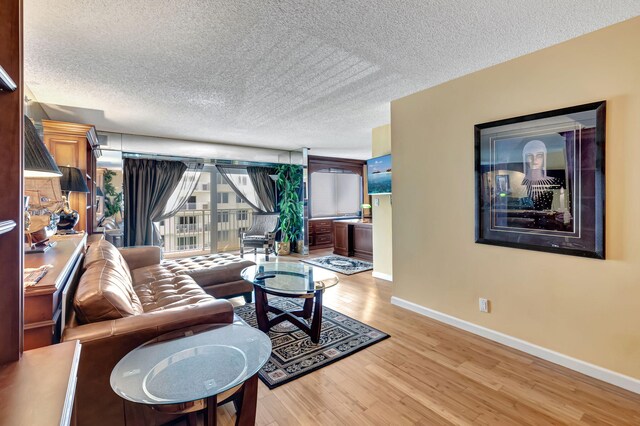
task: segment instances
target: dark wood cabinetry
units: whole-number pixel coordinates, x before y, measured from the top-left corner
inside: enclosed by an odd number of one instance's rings
[[[371,261],[373,260],[373,246],[372,237],[373,235],[371,223],[357,223],[353,225],[353,255],[356,257]]]
[[[344,220],[346,221],[337,220],[333,222],[334,236],[334,249],[333,253],[337,255],[358,257],[364,260],[373,260],[372,223],[368,220]]]
[[[350,249],[353,244],[352,242],[353,238],[353,227],[346,222],[336,221],[334,223],[334,249],[333,253],[337,255],[347,256],[351,256]]]
[[[25,258],[25,267],[33,268],[48,264],[53,266],[47,273],[36,285],[24,289],[24,349],[29,350],[49,345],[59,342],[64,321],[63,314],[63,297],[66,288],[74,279],[81,265],[87,239],[86,233],[78,235],[58,237],[56,246],[45,253],[31,254]]]
[[[311,220],[308,222],[309,232],[309,247],[311,250],[316,249],[332,247],[334,242],[333,239],[333,220],[329,219],[321,219],[317,220]]]

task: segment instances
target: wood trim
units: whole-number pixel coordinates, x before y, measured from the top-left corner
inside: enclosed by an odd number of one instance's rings
[[[363,172],[363,167],[366,163],[364,160],[359,160],[336,158],[316,156],[309,156],[308,163],[308,170],[309,176],[313,173],[317,171],[330,168],[347,170],[362,176]]]
[[[89,139],[91,134],[93,139],[97,142],[97,137],[95,133],[95,129],[93,125],[73,123],[42,119],[42,127],[50,134],[59,134],[63,136],[67,136],[71,135]]]
[[[0,364],[18,360],[22,350],[22,303],[23,261],[23,111],[22,1],[17,0],[0,0],[0,64],[17,85],[17,89],[12,92],[0,92],[0,152],[2,152],[2,161],[0,169],[0,180],[2,187],[0,194],[0,219],[15,221],[16,227],[0,236],[0,269],[2,276],[0,283],[0,352]]]

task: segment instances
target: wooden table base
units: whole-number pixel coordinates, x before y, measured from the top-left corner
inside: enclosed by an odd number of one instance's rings
[[[318,343],[320,338],[322,318],[322,301],[323,289],[317,290],[313,293],[302,295],[293,295],[271,291],[267,291],[258,285],[254,285],[255,293],[255,303],[256,315],[259,329],[266,333],[274,326],[285,321],[289,321],[310,336],[312,343]],[[269,305],[267,295],[268,294],[289,298],[305,298],[303,309],[291,311],[286,311],[273,306]],[[298,318],[309,319],[313,316],[310,327]],[[268,318],[268,311],[277,315],[271,319]]]

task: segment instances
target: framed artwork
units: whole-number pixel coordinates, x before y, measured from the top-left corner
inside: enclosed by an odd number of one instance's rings
[[[517,248],[604,259],[605,255],[604,237],[605,191],[604,157],[605,149],[605,101],[475,125],[476,235],[476,242]]]

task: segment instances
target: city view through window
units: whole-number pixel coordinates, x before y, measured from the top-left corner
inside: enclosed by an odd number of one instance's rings
[[[195,189],[185,206],[173,217],[159,222],[159,228],[163,243],[165,253],[191,251],[195,254],[202,253],[237,251],[240,246],[240,236],[251,226],[253,215],[253,209],[239,197],[216,169],[202,172]],[[244,193],[249,192],[251,201],[256,198],[249,178],[244,171],[238,170],[233,177],[233,183]]]

